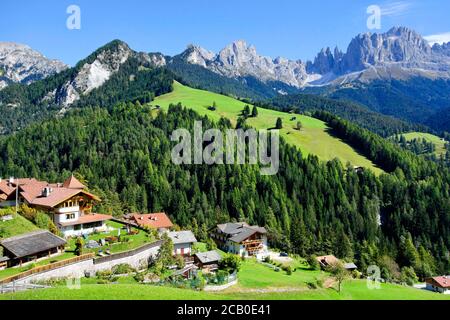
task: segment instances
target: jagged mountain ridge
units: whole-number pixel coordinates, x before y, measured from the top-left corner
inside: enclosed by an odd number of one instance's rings
[[[244,40],[237,41],[227,46],[216,54],[198,46],[190,45],[187,50],[180,55],[188,63],[199,65],[224,76],[234,78],[248,76],[253,76],[264,82],[271,81],[279,81],[298,88],[317,85],[339,85],[355,81],[364,82],[380,79],[407,79],[415,76],[433,78],[450,78],[450,44],[430,46],[424,38],[413,30],[403,27],[395,27],[384,33],[363,33],[354,38],[350,43],[345,54],[336,47],[333,52],[330,48],[322,49],[313,61],[289,60],[280,57],[273,59],[269,57],[259,56],[254,46],[249,46]]]
[[[47,77],[60,72],[68,68],[68,66],[62,62],[57,60],[51,60],[26,45],[9,42],[0,42],[0,90],[12,83],[20,83],[29,84],[33,82]]]

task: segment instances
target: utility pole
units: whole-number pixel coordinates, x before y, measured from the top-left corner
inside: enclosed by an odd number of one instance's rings
[[[18,213],[18,195],[19,183],[19,179],[17,179],[16,188],[16,217]]]

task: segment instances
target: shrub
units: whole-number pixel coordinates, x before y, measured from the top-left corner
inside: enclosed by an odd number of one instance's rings
[[[307,261],[311,270],[318,270],[320,269],[320,265],[318,261],[317,262],[317,257],[314,255],[312,255],[308,257]]]
[[[287,266],[285,269],[287,275],[292,275],[292,270],[291,266]]]
[[[408,284],[406,285],[413,286],[417,281],[418,283],[418,278],[415,272],[413,267],[403,267],[401,270],[401,280],[402,282]]]
[[[135,269],[133,268],[128,264],[121,264],[114,266],[112,269],[112,273],[117,275],[118,274],[127,274],[133,272],[135,272]]]
[[[83,253],[83,248],[84,242],[82,238],[80,237],[78,237],[75,244],[76,246],[75,250],[75,254],[78,256],[81,256]]]
[[[19,212],[20,214],[21,215],[28,220],[34,223],[37,214],[37,210],[29,207],[26,205],[21,205],[20,208]]]
[[[134,275],[134,279],[138,282],[143,282],[144,280],[145,275],[142,271],[141,273],[137,273]]]
[[[225,254],[219,262],[219,268],[222,270],[227,270],[228,272],[239,271],[241,263],[241,259],[236,255],[230,254]]]

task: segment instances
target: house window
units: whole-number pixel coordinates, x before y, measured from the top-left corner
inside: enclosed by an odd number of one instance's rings
[[[70,213],[72,214],[66,214],[66,220],[76,219],[75,218],[75,213]]]

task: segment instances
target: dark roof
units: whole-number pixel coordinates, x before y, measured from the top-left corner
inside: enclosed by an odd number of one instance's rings
[[[9,257],[5,256],[0,256],[0,262],[4,262],[10,260]]]
[[[266,234],[266,230],[264,227],[254,226],[250,226],[244,222],[239,223],[232,223],[220,224],[217,226],[222,232],[226,234],[231,235],[230,240],[234,242],[240,242],[246,239],[256,233]]]
[[[197,242],[197,240],[194,235],[191,231],[180,231],[176,232],[169,232],[168,235],[172,240],[173,244],[193,243]]]
[[[345,269],[357,269],[357,266],[353,263],[345,263],[344,266]]]
[[[220,261],[222,257],[221,256],[217,251],[213,250],[213,251],[204,252],[200,253],[196,253],[195,255],[200,261],[203,264]]]
[[[39,230],[33,232],[5,239],[0,242],[0,245],[9,251],[15,258],[19,258],[31,255],[67,244],[65,240],[55,235],[48,231],[44,230]]]

